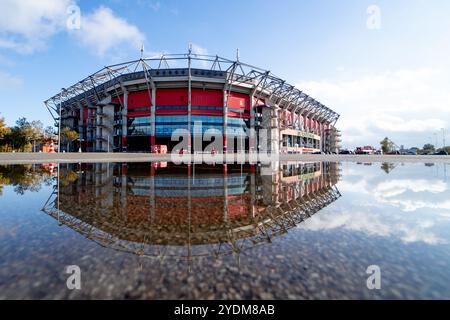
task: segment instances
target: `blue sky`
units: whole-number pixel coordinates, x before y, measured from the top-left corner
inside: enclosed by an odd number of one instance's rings
[[[377,145],[384,136],[389,136],[398,144],[409,146],[438,141],[438,146],[442,144],[442,127],[447,129],[447,141],[450,141],[450,94],[448,88],[450,81],[450,18],[450,1],[362,1],[265,1],[261,0],[233,1],[118,0],[110,1],[49,0],[35,1],[1,0],[0,8],[4,18],[0,22],[0,114],[10,126],[21,116],[51,124],[51,118],[41,103],[62,88],[70,85],[108,64],[138,58],[141,43],[145,44],[146,54],[185,52],[190,42],[198,52],[234,57],[239,47],[241,60],[270,70],[318,99],[342,115],[337,125],[343,132],[343,146],[352,147],[363,144]],[[79,6],[81,14],[80,29],[72,30],[67,28],[67,8],[71,5]],[[366,22],[375,16],[368,8],[374,4],[379,11],[379,29],[370,29]]]

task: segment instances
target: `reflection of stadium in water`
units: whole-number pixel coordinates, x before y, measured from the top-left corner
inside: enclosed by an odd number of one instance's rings
[[[167,257],[190,258],[198,256],[219,255],[238,253],[247,248],[271,241],[273,237],[283,234],[338,198],[340,194],[335,186],[339,176],[337,163],[276,163],[268,167],[251,168],[239,165],[193,166],[178,166],[163,163],[125,164],[61,165],[58,186],[44,207],[44,211],[65,225],[103,246],[148,257]]]

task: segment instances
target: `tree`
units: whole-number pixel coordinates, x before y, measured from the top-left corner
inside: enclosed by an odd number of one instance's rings
[[[67,145],[67,151],[70,151],[70,143],[78,139],[79,137],[79,133],[73,130],[68,127],[64,127],[61,131],[61,140],[65,142]]]
[[[33,165],[16,165],[12,166],[0,166],[0,187],[2,184],[14,186],[14,192],[19,194],[23,194],[27,191],[36,192],[40,190],[43,182],[50,180],[51,182],[51,177],[46,173],[44,167],[36,167]]]
[[[10,136],[11,132],[11,129],[5,125],[4,118],[0,117],[0,152],[6,152],[11,150],[11,148],[8,142],[9,141],[11,140]]]
[[[23,152],[29,150],[30,146],[30,137],[32,134],[32,128],[30,124],[27,120],[27,119],[23,117],[24,118],[20,118],[16,121],[16,125],[12,128],[11,137],[13,145],[13,148],[19,150]]]
[[[23,117],[18,119],[15,126],[13,128],[9,128],[5,126],[3,118],[0,118],[0,151],[6,151],[10,152],[14,150],[25,151],[31,151],[31,142],[33,145],[33,151],[35,151],[35,147],[36,143],[41,143],[44,139],[44,134],[43,123],[40,121],[34,121],[28,122],[26,118]]]
[[[57,136],[55,128],[52,126],[46,126],[44,130],[42,142],[44,143],[48,143],[52,141],[57,140]]]
[[[0,139],[2,139],[9,134],[10,134],[11,130],[10,128],[6,126],[5,122],[3,117],[0,117]]]
[[[423,154],[430,154],[435,152],[435,148],[434,145],[430,144],[426,144],[423,146],[422,153]]]
[[[384,172],[388,174],[391,171],[395,168],[395,164],[394,163],[390,163],[384,162],[383,164],[382,162],[381,168]]]
[[[32,121],[30,124],[31,129],[30,130],[30,141],[34,142],[33,143],[33,153],[35,150],[35,146],[36,142],[42,142],[44,138],[44,134],[43,123],[39,120],[37,121]]]
[[[44,130],[44,134],[47,136],[54,136],[56,135],[56,131],[54,127],[52,126],[46,126]]]
[[[393,142],[388,139],[390,138],[386,137],[380,142],[380,143],[383,153],[387,153],[392,151],[393,149]]]

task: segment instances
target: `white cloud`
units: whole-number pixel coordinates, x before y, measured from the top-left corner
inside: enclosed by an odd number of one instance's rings
[[[111,51],[119,53],[129,48],[135,49],[137,56],[141,46],[145,41],[145,36],[137,27],[129,23],[124,19],[119,17],[109,8],[102,6],[89,15],[82,16],[81,23],[81,28],[78,30],[73,30],[75,37],[79,40],[81,44],[92,50],[97,55],[102,56]]]
[[[152,10],[156,12],[160,10],[161,6],[161,3],[159,1],[153,2],[155,1],[151,1],[149,4],[149,6]]]
[[[447,200],[443,201],[430,201],[430,194],[438,194],[446,192],[448,189],[447,185],[444,181],[438,180],[412,179],[394,179],[378,183],[373,190],[374,198],[380,203],[388,204],[392,206],[399,207],[402,211],[411,212],[424,208],[443,210],[450,210],[450,201]],[[415,196],[408,196],[407,192],[417,193]],[[421,196],[424,199],[420,199]]]
[[[191,43],[192,49],[192,53],[198,55],[209,55],[209,53],[207,49],[197,44],[193,43]],[[194,61],[193,64],[194,67],[197,67],[195,64],[198,64],[198,68],[199,67],[204,68],[208,67],[209,63],[208,61]]]
[[[435,118],[425,119],[412,119],[408,120],[403,118],[390,115],[379,115],[378,119],[374,119],[374,123],[376,127],[383,130],[387,132],[417,132],[421,133],[435,130],[443,127],[447,124],[445,120]]]
[[[47,39],[65,27],[67,16],[66,10],[70,5],[74,4],[74,0],[42,0],[38,1],[32,0],[2,0],[0,3],[0,11],[2,14],[0,21],[0,48],[12,49],[22,53],[31,53],[38,49],[44,48]]]
[[[405,243],[422,242],[432,245],[437,244],[448,243],[442,233],[450,219],[450,202],[448,198],[449,184],[444,180],[434,177],[424,178],[423,164],[415,164],[401,165],[388,175],[381,174],[379,167],[367,167],[342,164],[343,180],[338,182],[337,187],[343,196],[339,201],[323,210],[304,222],[300,227],[309,230],[316,231],[334,229],[339,229],[362,232],[368,235],[381,237],[396,238]]]
[[[396,179],[394,180],[389,180],[379,183],[375,188],[375,194],[385,197],[390,197],[396,195],[401,194],[409,190],[415,193],[424,192],[437,193],[441,193],[447,191],[447,185],[444,181],[438,180],[412,179]]]
[[[23,84],[23,80],[20,78],[1,71],[0,72],[0,88],[5,89],[5,88],[9,89],[19,87]]]
[[[14,66],[15,64],[15,62],[7,57],[1,54],[0,55],[0,65],[9,66]],[[0,41],[1,43],[1,39]]]
[[[402,211],[407,212],[413,212],[417,210],[425,208],[429,209],[446,210],[450,210],[450,201],[438,202],[433,202],[420,200],[402,199],[388,199],[383,201],[384,202],[390,205],[399,207]],[[443,211],[438,213],[441,216],[449,216]]]
[[[435,223],[428,221],[425,223],[420,223],[416,221],[406,224],[398,217],[386,217],[376,211],[370,212],[370,215],[368,212],[348,211],[343,209],[339,212],[322,212],[307,220],[298,227],[306,230],[317,231],[335,229],[339,228],[367,233],[367,235],[385,237],[396,237],[405,243],[418,242],[423,242],[432,245],[447,242],[440,238],[434,234],[432,229]]]
[[[196,44],[193,43],[191,44],[192,48],[192,53],[200,55],[208,55],[208,51],[207,49],[200,46]]]
[[[340,228],[344,228],[357,231],[364,231],[371,235],[386,236],[390,235],[391,232],[389,226],[384,223],[376,216],[370,216],[364,213],[352,212],[346,212],[342,211],[338,213],[328,214],[322,214],[316,215],[311,219],[306,220],[301,226],[302,228],[315,231],[320,230]]]
[[[160,1],[146,0],[138,0],[137,3],[139,5],[145,7],[147,7],[156,12],[158,12],[161,8],[161,3]]]
[[[298,87],[307,92],[342,115],[337,125],[342,131],[344,145],[356,146],[370,143],[378,146],[381,139],[388,136],[398,144],[415,144],[419,146],[429,142],[429,135],[443,127],[448,128],[450,121],[450,115],[448,111],[450,104],[450,93],[446,87],[450,80],[449,74],[445,69],[419,68],[420,69],[401,70],[371,74],[362,74],[352,71],[342,72],[342,79],[330,81],[308,81],[299,83]]]
[[[136,26],[129,23],[124,19],[114,14],[112,10],[106,7],[102,6],[90,13],[81,12],[81,22],[79,30],[66,28],[72,13],[67,10],[76,4],[76,0],[42,0],[38,1],[32,0],[1,0],[0,5],[0,11],[2,15],[0,22],[0,48],[12,50],[22,53],[28,54],[45,48],[49,39],[54,35],[60,32],[67,32],[75,37],[79,43],[88,48],[96,54],[102,56],[108,53],[120,53],[132,48],[136,50],[137,56],[141,45],[145,40],[145,36]],[[157,2],[153,4],[155,10],[161,5]]]
[[[338,187],[341,192],[356,192],[365,194],[369,194],[370,193],[368,189],[370,189],[368,185],[366,180],[351,181],[347,181],[343,180],[338,182]]]

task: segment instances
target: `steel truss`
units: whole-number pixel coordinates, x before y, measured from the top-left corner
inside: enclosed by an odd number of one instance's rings
[[[146,258],[159,258],[161,262],[167,258],[174,258],[191,262],[194,258],[227,256],[228,255],[237,255],[250,248],[272,242],[275,237],[282,235],[306,220],[342,196],[336,187],[325,187],[305,196],[285,202],[270,205],[245,226],[237,226],[230,223],[225,223],[214,232],[207,233],[209,238],[217,233],[217,237],[211,239],[210,243],[193,245],[186,241],[184,246],[167,244],[170,240],[170,232],[165,231],[160,234],[156,228],[154,232],[135,235],[143,241],[130,241],[124,240],[58,209],[56,185],[54,190],[45,204],[42,211],[57,220],[59,224],[67,226],[103,247],[123,252],[131,253]]]
[[[289,84],[269,71],[235,60],[209,55],[201,55],[190,52],[185,54],[166,54],[155,57],[143,58],[118,64],[107,66],[92,74],[68,88],[63,88],[59,93],[43,102],[55,121],[59,119],[59,109],[61,105],[64,110],[77,110],[79,101],[83,101],[88,105],[95,105],[112,94],[116,96],[123,93],[123,83],[132,80],[145,80],[148,91],[153,83],[153,78],[158,76],[158,71],[165,70],[172,70],[176,75],[210,76],[216,78],[222,78],[226,81],[225,86],[230,90],[232,86],[238,85],[250,88],[255,98],[265,99],[267,105],[299,113],[319,121],[334,125],[340,115],[302,91]]]

